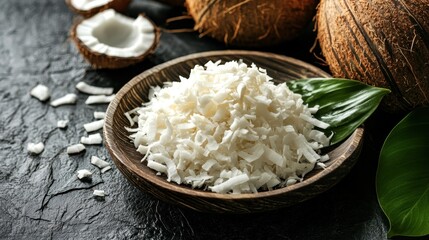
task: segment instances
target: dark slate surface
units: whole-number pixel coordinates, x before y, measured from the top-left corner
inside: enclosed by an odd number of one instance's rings
[[[68,32],[75,17],[61,0],[2,0],[0,6],[0,239],[260,239],[384,239],[387,225],[376,200],[374,185],[377,155],[381,143],[380,139],[386,134],[388,127],[377,127],[377,113],[366,126],[371,133],[367,137],[362,156],[358,163],[344,180],[332,189],[311,200],[279,211],[247,215],[218,215],[199,213],[163,203],[147,194],[139,191],[126,180],[116,168],[103,174],[88,162],[91,155],[104,156],[111,162],[106,149],[101,146],[89,146],[84,153],[73,156],[66,155],[66,147],[79,141],[80,137],[86,135],[82,125],[93,120],[93,111],[105,111],[106,105],[90,106],[83,104],[87,96],[76,91],[75,86],[79,80],[98,86],[114,86],[116,91],[134,76],[150,67],[174,58],[191,53],[226,48],[221,44],[209,39],[199,39],[196,33],[173,33],[163,32],[160,45],[153,56],[137,66],[121,70],[95,71],[84,61],[68,37]],[[142,11],[165,29],[187,29],[193,24],[185,20],[165,25],[165,20],[183,13],[185,9],[174,9],[152,1],[134,0],[127,15],[135,16]],[[73,91],[79,95],[77,105],[54,108],[31,97],[28,92],[38,83],[46,84],[51,90],[53,99]],[[270,49],[266,49],[302,59],[323,67],[308,50],[314,40],[312,33],[307,40],[300,40]],[[92,183],[87,183],[76,180],[75,171],[86,167],[94,172]],[[26,150],[27,143],[43,141],[46,149],[38,156],[29,155]],[[105,190],[109,194],[103,202],[92,197],[93,188]],[[57,119],[70,119],[69,127],[64,130],[56,129]]]

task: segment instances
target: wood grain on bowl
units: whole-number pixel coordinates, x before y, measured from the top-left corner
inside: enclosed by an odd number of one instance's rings
[[[137,151],[129,137],[130,133],[123,127],[130,125],[124,113],[139,106],[146,101],[150,86],[161,85],[166,81],[179,81],[179,76],[188,77],[190,70],[197,64],[202,65],[209,61],[221,61],[242,60],[248,64],[254,63],[258,66],[267,70],[268,75],[273,77],[273,81],[278,83],[290,80],[314,77],[331,77],[327,73],[311,65],[295,59],[275,54],[251,51],[230,50],[232,51],[215,51],[194,54],[179,58],[154,67],[142,73],[131,80],[117,93],[115,98],[110,104],[107,111],[104,128],[105,144],[116,165],[126,178],[140,189],[151,194],[164,201],[204,212],[231,213],[244,213],[268,211],[292,205],[309,199],[332,187],[346,175],[357,160],[362,146],[364,128],[359,128],[346,140],[328,152],[331,160],[327,162],[327,168],[310,171],[302,182],[286,187],[264,192],[244,194],[221,194],[195,189],[187,186],[168,182],[164,176],[158,176],[155,172],[139,161],[143,156]]]

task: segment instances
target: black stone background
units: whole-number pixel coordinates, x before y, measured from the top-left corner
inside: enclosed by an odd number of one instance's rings
[[[101,174],[97,168],[89,163],[90,155],[104,156],[111,162],[107,150],[102,146],[88,146],[86,152],[70,157],[65,151],[67,146],[79,142],[80,137],[87,135],[81,125],[93,121],[93,111],[104,111],[108,105],[89,106],[84,104],[87,95],[77,92],[74,85],[81,80],[95,86],[114,87],[116,92],[134,76],[153,66],[174,58],[192,53],[228,48],[222,44],[208,38],[199,38],[197,33],[174,33],[163,31],[160,44],[155,53],[141,64],[121,70],[94,70],[85,62],[67,35],[75,17],[61,0],[1,0],[0,5],[0,201],[0,239],[386,239],[387,223],[377,203],[374,184],[378,153],[383,139],[395,121],[383,119],[386,115],[377,111],[367,122],[367,132],[364,149],[358,163],[340,183],[326,192],[310,200],[291,207],[272,212],[243,215],[224,215],[200,213],[166,204],[138,190],[124,178],[114,165],[111,171]],[[134,0],[126,14],[133,17],[142,11],[159,26],[169,29],[188,29],[193,26],[189,19],[166,24],[166,19],[184,14],[185,8],[175,8],[148,0]],[[326,70],[325,66],[308,50],[314,42],[314,35],[310,26],[304,37],[264,51],[270,51],[302,59]],[[51,90],[51,98],[54,99],[74,91],[79,97],[77,105],[63,106],[54,108],[31,97],[29,91],[39,83],[47,85]],[[94,172],[92,182],[87,184],[76,179],[75,171],[84,167]],[[26,152],[27,143],[43,141],[46,149],[39,155],[33,156]],[[103,202],[92,197],[93,188],[105,190],[109,194]],[[56,122],[60,119],[70,119],[67,130],[57,129]]]

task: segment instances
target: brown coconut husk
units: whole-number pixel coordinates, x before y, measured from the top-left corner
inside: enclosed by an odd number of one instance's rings
[[[238,46],[251,47],[269,46],[276,45],[282,42],[296,38],[311,21],[316,11],[318,0],[223,0],[186,0],[185,4],[189,13],[193,18],[195,22],[194,29],[200,32],[200,36],[209,36],[230,45]]]
[[[80,15],[86,18],[90,17],[98,13],[107,9],[113,9],[118,12],[122,13],[126,11],[131,1],[132,0],[113,0],[104,5],[94,8],[87,10],[78,9],[71,4],[71,0],[65,0],[66,3],[70,10],[71,10],[75,13]]]
[[[357,0],[322,0],[317,13],[318,39],[324,56],[329,66],[333,76],[360,80],[370,85],[392,89],[392,93],[385,97],[382,103],[382,108],[389,112],[403,113],[424,105],[429,105],[429,0],[395,1],[375,0],[371,1]]]
[[[149,49],[144,53],[139,56],[135,57],[121,57],[111,56],[104,54],[94,52],[89,48],[77,37],[76,32],[77,26],[85,19],[81,19],[75,22],[71,28],[70,33],[70,37],[74,42],[82,56],[84,57],[87,62],[91,64],[92,68],[97,69],[117,69],[127,67],[138,63],[143,61],[148,56],[154,52],[159,43],[161,34],[159,28],[149,19],[144,16],[144,14],[140,14],[148,20],[154,27],[155,40]]]

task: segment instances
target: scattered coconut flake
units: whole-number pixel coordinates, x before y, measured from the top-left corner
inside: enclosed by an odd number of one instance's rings
[[[108,96],[104,95],[96,95],[88,96],[87,100],[84,102],[89,105],[94,104],[110,103],[115,97],[115,94],[113,94]]]
[[[101,169],[102,169],[106,167],[111,165],[107,162],[103,160],[96,156],[91,156],[91,164],[95,165],[96,166]]]
[[[105,112],[99,112],[95,111],[94,114],[94,118],[97,119],[104,119],[105,117]]]
[[[103,120],[99,120],[88,123],[83,125],[86,131],[87,132],[91,132],[96,131],[102,128],[104,124],[104,120],[102,119]]]
[[[59,98],[52,101],[51,101],[50,105],[54,107],[56,107],[62,105],[68,105],[75,104],[77,100],[77,95],[73,93],[69,93],[64,96]]]
[[[77,89],[81,92],[86,93],[92,95],[110,95],[113,93],[114,89],[112,88],[106,88],[93,86],[88,84],[84,82],[78,82],[76,86]]]
[[[57,127],[63,129],[67,127],[68,126],[68,122],[70,121],[67,120],[58,120],[57,123]]]
[[[108,167],[103,167],[105,168],[101,169],[101,173],[104,173],[110,170],[111,168],[112,170],[111,166],[106,166]]]
[[[41,153],[44,149],[44,145],[43,142],[38,142],[40,143],[28,143],[27,147],[27,151],[31,153],[32,154],[36,154],[36,155]]]
[[[46,101],[50,96],[50,92],[48,87],[44,85],[40,84],[37,85],[37,86],[33,88],[30,92],[31,96],[32,96],[36,98],[41,101]]]
[[[97,197],[101,197],[103,198],[107,195],[104,190],[94,190],[93,193],[94,196]]]
[[[91,134],[87,136],[89,137],[81,137],[80,143],[81,142],[83,144],[89,145],[102,144],[103,139],[100,133],[95,133],[97,134]]]
[[[79,143],[79,144],[72,145],[68,147],[67,148],[67,152],[70,156],[72,154],[76,154],[81,152],[85,150],[86,149],[84,145]]]
[[[89,170],[85,169],[82,169],[77,171],[77,175],[78,179],[83,180],[89,180],[92,178],[92,174]]]
[[[316,128],[327,128],[327,124],[314,118],[312,114],[317,112],[318,107],[308,107],[303,101],[301,95],[292,92],[285,83],[275,85],[264,69],[259,68],[253,64],[249,66],[242,62],[233,61],[223,64],[210,62],[203,66],[196,66],[192,69],[188,78],[179,77],[180,82],[171,82],[162,87],[153,87],[149,92],[149,102],[145,102],[138,110],[133,110],[125,114],[131,124],[138,123],[136,128],[125,127],[130,133],[137,151],[143,155],[142,161],[159,174],[165,174],[168,181],[187,184],[193,187],[200,187],[218,193],[249,193],[291,185],[304,178],[305,174],[329,159],[328,155],[320,156],[321,148],[329,144],[330,138]]]

